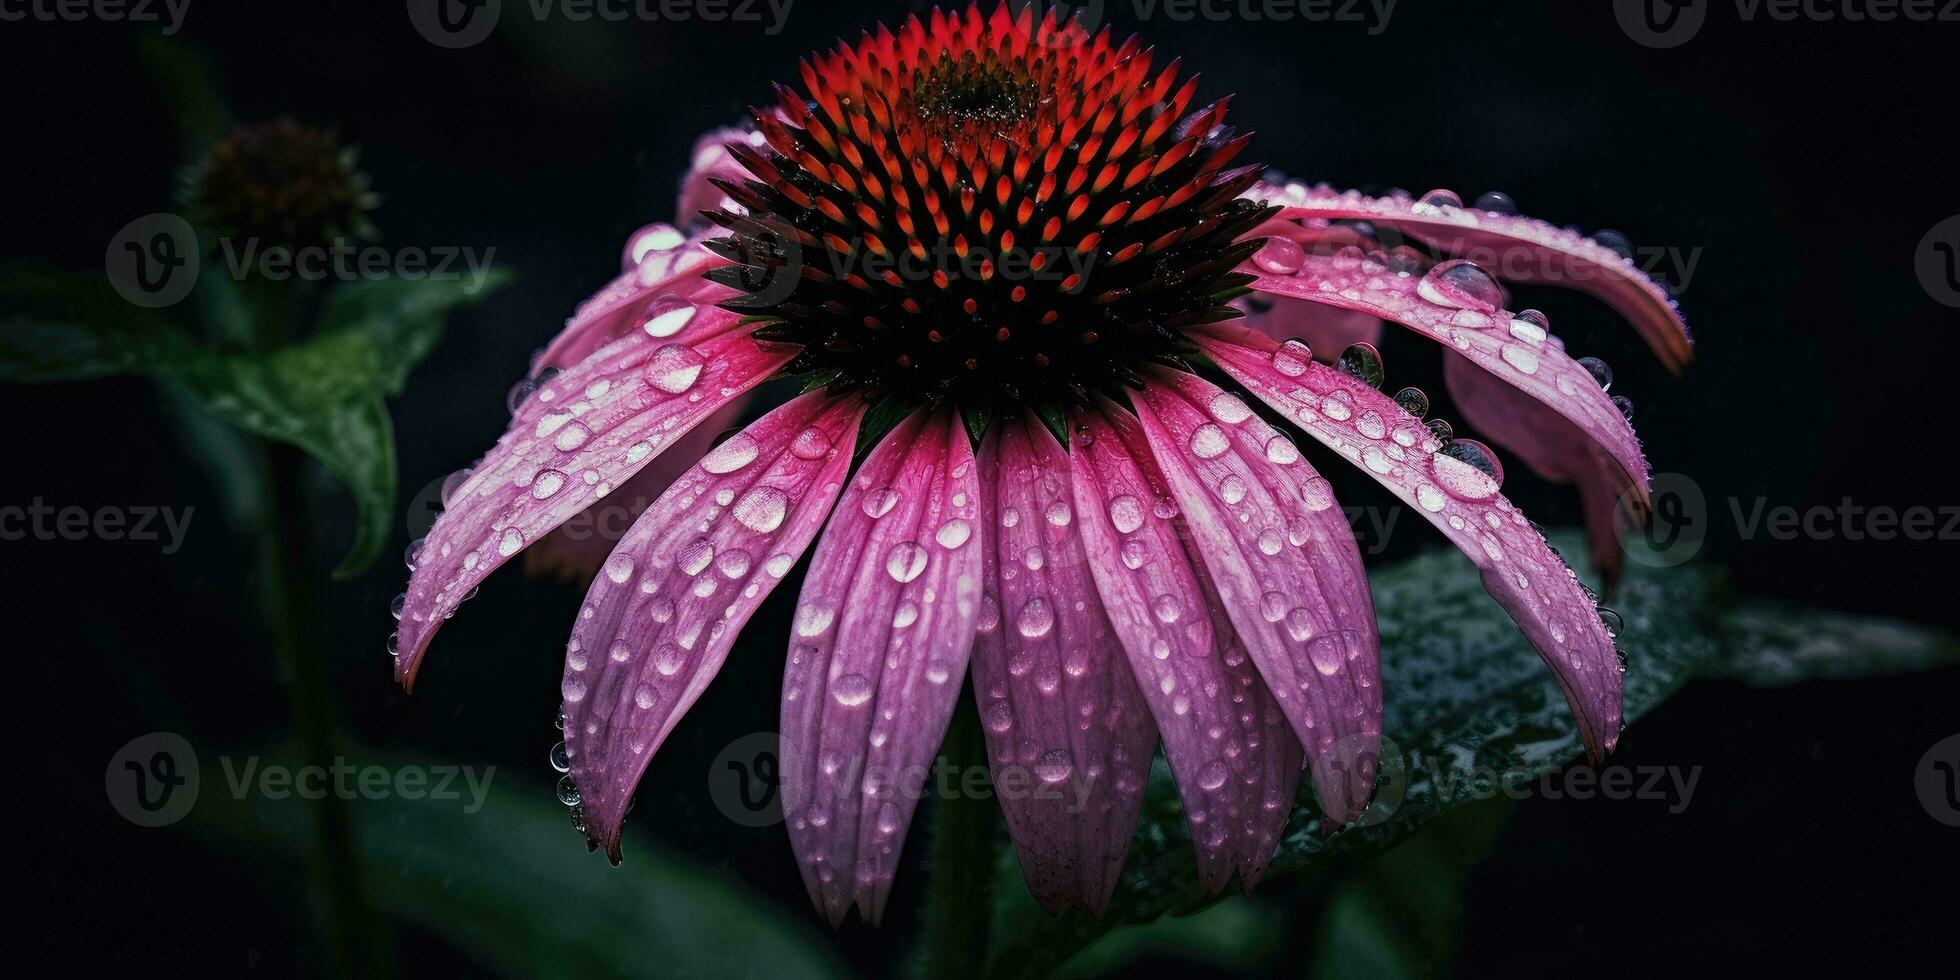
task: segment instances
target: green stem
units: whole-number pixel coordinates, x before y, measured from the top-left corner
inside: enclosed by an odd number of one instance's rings
[[[992,888],[995,876],[994,800],[988,795],[961,793],[936,799],[933,810],[929,878],[925,919],[922,976],[940,980],[980,977],[985,970],[992,917]],[[972,699],[962,697],[942,749],[942,764],[951,764],[953,776],[938,785],[964,786],[967,768],[986,765],[985,745]]]
[[[261,604],[287,684],[301,764],[325,767],[329,772],[342,758],[334,721],[308,509],[303,481],[305,456],[292,446],[265,442],[266,491],[261,552]],[[350,807],[338,794],[327,793],[314,803],[314,840],[308,856],[311,881],[333,953],[336,974],[374,976],[384,964],[375,919],[366,893]]]

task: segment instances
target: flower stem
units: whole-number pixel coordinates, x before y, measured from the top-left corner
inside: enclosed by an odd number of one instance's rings
[[[924,951],[921,975],[939,980],[978,977],[985,971],[993,909],[991,901],[995,872],[994,800],[988,795],[959,792],[943,794],[934,802],[928,892],[925,914]],[[942,749],[942,765],[952,766],[952,778],[940,781],[939,786],[964,787],[967,768],[987,765],[979,718],[970,698],[961,698]]]
[[[261,604],[286,681],[301,764],[332,770],[342,757],[333,717],[330,680],[322,638],[324,633],[303,477],[305,456],[293,446],[264,442],[267,487],[261,543]],[[333,952],[336,975],[376,975],[386,968],[373,913],[366,892],[350,808],[346,800],[330,791],[314,802],[313,839],[308,858],[310,878]]]

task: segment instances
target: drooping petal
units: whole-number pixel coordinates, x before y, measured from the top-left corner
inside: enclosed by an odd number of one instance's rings
[[[1591,238],[1531,218],[1461,206],[1450,198],[1371,197],[1359,193],[1320,186],[1263,184],[1253,187],[1246,196],[1284,206],[1277,220],[1298,222],[1303,240],[1324,240],[1328,221],[1365,220],[1451,255],[1467,258],[1492,271],[1505,281],[1575,288],[1598,297],[1628,319],[1666,365],[1677,372],[1692,358],[1692,339],[1676,303],[1667,291],[1625,256]]]
[[[1365,572],[1347,518],[1334,502],[1330,485],[1305,462],[1293,441],[1258,417],[1242,400],[1189,373],[1158,368],[1145,373],[1146,386],[1132,398],[1143,431],[1180,508],[1198,554],[1238,634],[1306,749],[1322,811],[1339,824],[1358,817],[1371,796],[1380,736],[1379,638]],[[1164,605],[1154,609],[1160,619],[1174,608]]]
[[[1585,368],[1565,353],[1563,346],[1538,323],[1514,318],[1496,305],[1496,282],[1476,266],[1461,262],[1442,263],[1423,275],[1391,269],[1353,249],[1334,256],[1307,255],[1296,275],[1267,274],[1248,264],[1245,271],[1258,273],[1253,289],[1358,311],[1396,321],[1449,346],[1452,351],[1568,419],[1613,456],[1626,473],[1644,504],[1649,475],[1637,438],[1627,420]]]
[[[793,621],[782,708],[782,796],[791,839],[812,898],[836,925],[853,904],[873,923],[879,920],[929,765],[942,740],[962,685],[980,611],[983,539],[977,469],[966,430],[949,407],[910,416],[883,439],[862,464],[819,543]]]
[[[1445,381],[1465,423],[1523,460],[1536,474],[1548,481],[1577,484],[1592,560],[1604,583],[1603,592],[1611,593],[1623,564],[1615,516],[1625,507],[1637,507],[1642,495],[1618,463],[1567,419],[1459,357],[1445,357]],[[1644,521],[1644,513],[1627,513],[1625,522],[1635,527]]]
[[[632,331],[640,330],[656,340],[688,342],[717,327],[718,321],[703,315],[735,292],[701,277],[703,273],[728,263],[703,245],[707,234],[689,237],[669,224],[654,223],[637,230],[627,241],[621,274],[575,308],[575,312],[535,361],[538,368],[573,365]]]
[[[1201,887],[1212,896],[1223,890],[1235,873],[1248,889],[1265,868],[1284,832],[1302,767],[1302,749],[1281,709],[1249,658],[1192,550],[1196,544],[1179,518],[1169,485],[1160,474],[1138,422],[1126,412],[1105,400],[1099,410],[1081,409],[1072,414],[1070,459],[1076,515],[1089,565],[1111,622],[1159,730],[1191,830]],[[1173,623],[1156,614],[1160,597],[1170,597],[1182,611]]]
[[[1073,902],[1100,916],[1113,892],[1138,821],[1157,734],[1122,646],[1109,625],[1083,550],[1066,453],[1042,423],[1030,417],[1001,419],[992,426],[979,454],[982,518],[990,523],[985,541],[982,611],[972,659],[973,688],[983,721],[993,779],[1025,879],[1037,902],[1052,915]]]
[[[1437,452],[1438,443],[1420,421],[1372,387],[1243,327],[1220,323],[1192,333],[1202,351],[1261,400],[1296,422],[1303,430],[1352,461],[1436,526],[1478,566],[1485,586],[1553,670],[1577,718],[1590,756],[1599,760],[1616,745],[1621,719],[1621,677],[1612,639],[1580,584],[1522,513],[1500,495],[1498,482],[1466,463]]]
[[[745,393],[732,399],[707,420],[673,442],[670,447],[607,496],[565,522],[523,552],[525,574],[530,577],[550,577],[583,587],[589,585],[599,568],[645,509],[714,445],[719,437],[740,423],[753,396]]]
[[[786,364],[796,351],[759,346],[744,329],[731,329],[736,315],[715,309],[704,313],[730,325],[695,345],[662,343],[635,331],[547,382],[520,406],[508,430],[451,498],[422,545],[407,592],[399,635],[397,679],[411,686],[429,638],[475,586],[516,553],[616,489],[691,428]]]
[[[859,395],[830,396],[814,391],[777,409],[702,457],[639,518],[592,583],[569,641],[562,687],[567,752],[590,839],[618,860],[620,823],[633,792],[652,755],[717,673],[744,624],[815,537],[843,485],[865,403]]]

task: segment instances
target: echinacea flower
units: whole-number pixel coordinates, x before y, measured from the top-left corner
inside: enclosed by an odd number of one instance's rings
[[[1625,414],[1534,312],[1506,313],[1502,287],[1478,265],[1381,245],[1390,234],[1444,251],[1533,256],[1523,277],[1588,288],[1625,313],[1672,364],[1687,358],[1686,333],[1667,294],[1606,245],[1443,193],[1379,198],[1262,181],[1260,167],[1233,164],[1250,140],[1225,125],[1225,102],[1194,109],[1196,85],[1141,46],[1061,20],[973,8],[875,32],[802,64],[800,89],[778,86],[778,104],[698,147],[682,200],[727,232],[648,227],[629,242],[624,273],[582,306],[540,356],[500,443],[444,495],[447,509],[418,548],[396,640],[398,678],[412,683],[434,631],[491,571],[636,478],[665,484],[595,574],[566,648],[563,745],[589,841],[617,859],[622,818],[648,760],[714,677],[747,620],[814,544],[792,620],[782,701],[781,802],[809,892],[828,917],[880,917],[923,780],[970,669],[991,763],[1071,790],[1002,800],[1024,875],[1043,908],[1105,907],[1136,826],[1151,759],[1160,740],[1185,806],[1205,890],[1256,880],[1283,832],[1303,767],[1330,827],[1353,821],[1369,803],[1381,725],[1378,631],[1360,553],[1328,483],[1246,397],[1357,465],[1456,543],[1559,680],[1594,758],[1614,747],[1621,722],[1620,664],[1595,600],[1501,491],[1494,451],[1428,421],[1421,391],[1382,394],[1380,361],[1364,343],[1329,367],[1302,341],[1367,335],[1386,319],[1433,338],[1454,356],[1450,382],[1467,415],[1547,478],[1578,482],[1609,553],[1612,508],[1643,504],[1648,471]],[[695,429],[777,375],[804,378],[805,392],[679,468],[655,466]]]

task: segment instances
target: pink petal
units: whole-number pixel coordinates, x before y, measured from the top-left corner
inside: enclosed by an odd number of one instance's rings
[[[993,425],[979,453],[982,516],[991,531],[984,542],[984,596],[972,662],[973,691],[983,720],[994,781],[1027,885],[1042,908],[1055,915],[1072,902],[1100,916],[1115,886],[1139,817],[1157,734],[1121,645],[1111,629],[1086,560],[1072,498],[1067,454],[1039,420],[1003,418]]]
[[[789,362],[794,349],[766,349],[750,338],[746,329],[722,329],[696,345],[663,343],[635,331],[544,384],[521,405],[506,433],[451,498],[420,549],[401,618],[397,679],[411,686],[430,637],[474,587],[511,556],[616,489],[691,428]],[[704,310],[702,317],[737,319],[725,310]]]
[[[780,407],[711,451],[682,476],[634,525],[591,586],[568,644],[563,684],[565,741],[590,840],[618,860],[620,824],[629,800],[652,755],[717,673],[744,624],[815,537],[843,485],[865,404],[857,394],[833,397],[815,391]]]
[[[735,322],[708,318],[703,314],[736,292],[701,278],[701,274],[729,263],[703,246],[707,233],[689,238],[669,224],[657,223],[643,227],[629,237],[624,256],[625,271],[582,303],[536,360],[536,366],[562,367],[579,362],[628,333],[642,329],[657,340],[694,341],[707,331]]]
[[[707,132],[697,139],[691,151],[689,172],[682,179],[678,203],[677,222],[690,227],[699,219],[702,211],[736,210],[734,202],[711,181],[718,179],[738,184],[750,178],[748,170],[728,149],[728,143],[742,142],[759,149],[767,145],[760,130],[724,127]]]
[[[1617,462],[1570,421],[1459,357],[1445,357],[1445,381],[1465,423],[1523,460],[1539,477],[1554,482],[1578,484],[1591,558],[1604,583],[1603,591],[1611,593],[1623,564],[1615,518],[1624,500],[1629,508],[1644,497]],[[1645,516],[1637,511],[1625,519],[1637,525]]]
[[[1184,514],[1184,523],[1232,622],[1307,752],[1323,813],[1339,824],[1357,818],[1371,796],[1380,735],[1379,638],[1365,572],[1345,514],[1335,506],[1330,486],[1303,459],[1294,442],[1259,418],[1243,401],[1193,374],[1158,368],[1145,373],[1146,387],[1131,400],[1162,473]]]
[[[1635,485],[1644,504],[1648,469],[1638,441],[1628,421],[1588,372],[1536,323],[1514,319],[1490,301],[1497,284],[1474,266],[1459,262],[1440,264],[1423,276],[1395,272],[1352,250],[1333,256],[1306,255],[1297,275],[1267,273],[1249,261],[1242,269],[1258,276],[1254,289],[1362,312],[1400,322],[1437,341],[1571,421],[1614,457]]]
[[[1323,185],[1314,187],[1258,185],[1246,194],[1284,207],[1276,220],[1298,222],[1302,241],[1325,238],[1327,222],[1358,219],[1389,228],[1451,255],[1470,258],[1507,281],[1577,288],[1604,301],[1629,320],[1667,366],[1676,372],[1692,358],[1692,339],[1675,302],[1661,286],[1628,259],[1585,236],[1530,218],[1412,199],[1405,196],[1376,198]]]
[[[526,577],[550,577],[582,587],[589,585],[599,568],[645,509],[712,447],[719,437],[740,423],[753,396],[746,394],[736,396],[703,423],[685,434],[607,497],[569,519],[523,552]]]
[[[1263,871],[1285,829],[1302,766],[1301,747],[1285,717],[1248,656],[1192,550],[1197,544],[1184,526],[1136,419],[1106,400],[1100,409],[1073,412],[1070,457],[1077,525],[1108,616],[1159,729],[1190,827],[1201,885],[1208,895],[1220,893],[1236,872],[1248,889]],[[1169,596],[1190,613],[1169,624],[1153,613],[1159,597]]]
[[[782,709],[782,796],[792,841],[811,896],[836,925],[854,903],[872,923],[879,919],[929,764],[941,743],[959,693],[980,614],[984,540],[978,476],[967,431],[948,407],[908,417],[878,444],[859,469],[818,546],[794,618]]]
[[[1191,333],[1203,352],[1262,401],[1296,421],[1303,430],[1351,460],[1445,533],[1479,567],[1486,590],[1505,608],[1556,675],[1578,720],[1590,755],[1598,760],[1616,744],[1621,720],[1621,678],[1612,640],[1578,581],[1522,514],[1498,493],[1498,483],[1467,464],[1435,452],[1439,445],[1422,423],[1376,389],[1242,327],[1220,323]]]

